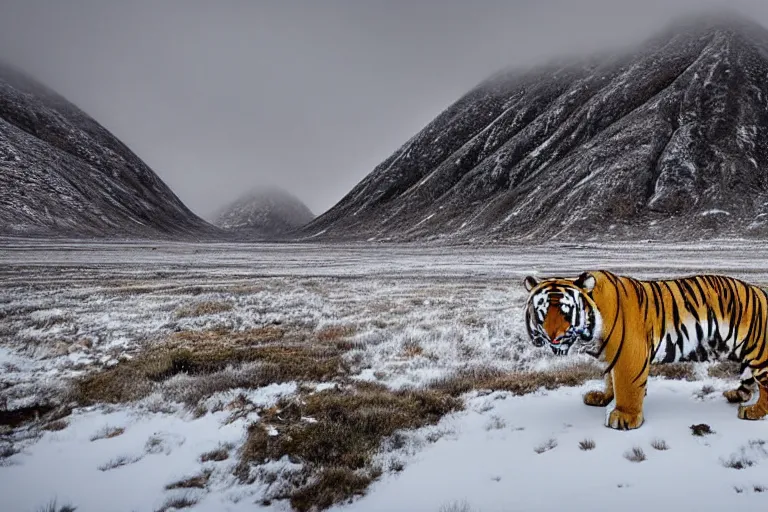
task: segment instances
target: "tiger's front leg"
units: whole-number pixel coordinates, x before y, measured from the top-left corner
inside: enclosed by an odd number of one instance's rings
[[[634,344],[629,340],[625,340],[626,346],[620,355],[619,360],[613,369],[613,383],[616,406],[606,414],[606,427],[622,430],[629,430],[639,428],[644,422],[643,407],[650,364],[645,364],[649,355],[643,342],[638,339]]]
[[[768,415],[768,372],[755,377],[757,379],[759,396],[756,402],[751,405],[740,405],[738,411],[738,416],[740,419],[751,420],[758,420]]]
[[[584,403],[589,406],[606,407],[614,398],[614,394],[613,381],[611,372],[608,372],[605,376],[605,386],[604,391],[598,390],[592,390],[586,393],[583,398]]]

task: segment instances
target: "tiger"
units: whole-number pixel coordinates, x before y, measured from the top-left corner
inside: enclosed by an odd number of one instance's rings
[[[543,347],[548,344],[554,354],[564,356],[575,346],[577,351],[586,353],[605,363],[603,390],[591,390],[583,395],[583,402],[588,406],[611,407],[606,410],[605,426],[620,430],[636,429],[644,424],[643,403],[645,398],[650,364],[683,361],[709,361],[727,359],[740,362],[742,377],[739,387],[722,393],[729,403],[740,403],[737,418],[756,421],[768,415],[768,348],[766,342],[768,314],[768,293],[761,288],[732,277],[710,274],[701,274],[669,280],[640,280],[602,270],[582,272],[578,277],[553,277],[540,280],[530,275],[523,280],[528,297],[525,303],[525,322],[528,335],[534,347]],[[749,404],[756,389],[758,398]]]

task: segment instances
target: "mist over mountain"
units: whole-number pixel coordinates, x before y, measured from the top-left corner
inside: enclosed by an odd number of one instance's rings
[[[282,236],[303,226],[316,217],[302,201],[293,195],[282,189],[273,187],[253,189],[219,211],[215,216],[213,224],[240,238],[257,239],[267,239]]]
[[[761,237],[768,234],[768,52],[768,31],[739,16],[707,15],[679,20],[633,50],[620,55],[598,55],[580,60],[548,64],[532,70],[506,70],[488,78],[454,103],[371,172],[337,204],[301,229],[301,236],[312,239],[367,240],[545,241],[552,240],[651,239],[696,239],[716,236]]]
[[[191,212],[160,178],[136,155],[101,125],[58,94],[17,70],[0,64],[0,234],[34,236],[111,237],[213,237],[218,230]]]

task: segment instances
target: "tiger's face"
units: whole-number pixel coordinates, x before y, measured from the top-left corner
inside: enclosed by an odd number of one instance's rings
[[[596,306],[590,295],[596,284],[595,278],[586,272],[576,279],[560,278],[552,278],[539,281],[531,276],[525,277],[525,287],[530,292],[525,306],[527,331],[534,346],[542,347],[548,344],[555,355],[566,355],[574,344],[579,344],[579,349],[588,353],[594,349],[599,334],[600,316]]]

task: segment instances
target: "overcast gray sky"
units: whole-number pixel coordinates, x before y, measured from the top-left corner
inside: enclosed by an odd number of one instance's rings
[[[555,56],[616,47],[637,41],[687,11],[718,5],[732,6],[768,26],[767,0],[411,0],[262,0],[131,0],[0,0],[0,58],[23,68],[82,108],[143,158],[192,210],[204,217],[252,186],[279,185],[301,198],[316,215],[330,208],[384,159],[458,97],[495,70],[511,65],[528,66]]]

